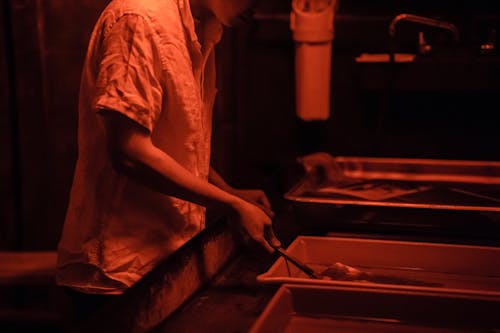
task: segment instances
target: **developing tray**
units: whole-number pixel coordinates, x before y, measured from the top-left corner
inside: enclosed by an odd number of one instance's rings
[[[333,174],[332,170],[320,174],[315,171],[307,173],[283,196],[297,207],[306,211],[302,216],[313,216],[316,212],[341,205],[356,205],[456,210],[468,210],[500,212],[500,162],[492,161],[483,161],[420,159],[353,157],[336,157],[336,179],[325,179],[324,174]]]
[[[500,247],[433,243],[341,237],[298,236],[287,249],[289,253],[319,272],[338,262],[349,266],[375,277],[361,280],[331,280],[310,278],[292,264],[279,257],[267,271],[257,276],[257,281],[263,283],[284,283],[305,284],[321,286],[351,286],[370,289],[384,288],[394,290],[439,292],[452,294],[456,293],[476,295],[489,295],[500,296]]]
[[[466,294],[446,294],[417,291],[402,292],[389,289],[370,290],[356,287],[291,285],[287,284],[280,287],[252,327],[250,333],[284,332],[288,333],[367,332],[414,332],[437,333],[460,332],[498,332],[500,328],[500,299],[495,296],[481,296]]]

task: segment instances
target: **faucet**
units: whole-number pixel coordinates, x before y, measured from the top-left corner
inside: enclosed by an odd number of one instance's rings
[[[394,39],[396,32],[396,27],[399,22],[404,21],[408,21],[424,25],[443,29],[448,30],[452,35],[454,41],[457,45],[460,39],[460,35],[457,27],[452,23],[431,18],[410,14],[403,13],[396,16],[391,22],[389,28],[389,33],[390,41],[389,50],[390,62],[394,63],[395,46]],[[423,39],[423,35],[419,35],[419,43],[422,43],[421,47],[428,52],[430,46],[422,44],[426,42]]]
[[[435,27],[447,30],[451,32],[453,36],[455,43],[458,43],[460,39],[459,31],[455,25],[449,22],[439,20],[426,17],[409,14],[399,14],[392,20],[389,29],[389,35],[392,40],[395,36],[396,30],[396,26],[399,22],[404,21],[408,21],[418,23],[423,25]]]

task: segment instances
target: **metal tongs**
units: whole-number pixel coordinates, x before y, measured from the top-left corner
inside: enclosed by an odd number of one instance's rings
[[[291,262],[310,277],[314,279],[321,279],[320,275],[316,272],[310,267],[295,257],[288,253],[285,249],[280,246],[273,246],[271,245],[279,254],[287,260]]]

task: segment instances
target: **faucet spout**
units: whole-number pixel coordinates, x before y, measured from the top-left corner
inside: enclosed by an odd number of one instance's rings
[[[391,39],[395,38],[396,28],[397,24],[402,21],[408,21],[428,26],[430,26],[447,30],[451,32],[453,36],[455,43],[458,43],[460,39],[460,35],[458,30],[456,26],[452,23],[422,16],[404,13],[396,16],[391,22],[389,29],[389,34]]]

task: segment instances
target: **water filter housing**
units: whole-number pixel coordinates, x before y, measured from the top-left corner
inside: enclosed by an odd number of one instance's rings
[[[331,61],[332,41],[334,37],[334,14],[335,0],[293,0],[290,18],[290,25],[295,43],[295,69],[296,91],[296,111],[299,118],[306,121],[321,121],[329,118],[330,112]]]

